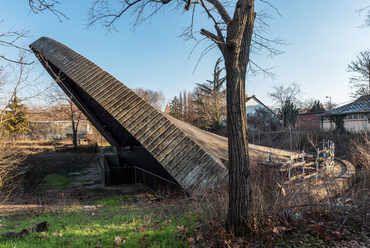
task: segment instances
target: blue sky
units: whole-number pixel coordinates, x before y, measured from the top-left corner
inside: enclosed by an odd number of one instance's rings
[[[61,22],[50,13],[36,15],[30,12],[27,2],[8,0],[3,0],[0,15],[3,22],[0,26],[2,34],[15,25],[14,29],[26,28],[31,30],[30,36],[21,41],[25,46],[42,36],[48,36],[63,43],[92,61],[131,88],[141,87],[156,90],[161,90],[169,101],[183,89],[192,90],[196,84],[212,78],[214,64],[221,55],[216,48],[205,56],[195,69],[200,54],[207,44],[198,48],[190,55],[196,42],[186,41],[180,37],[184,27],[190,24],[190,13],[183,14],[169,10],[165,16],[161,14],[157,15],[150,24],[137,27],[133,32],[129,15],[124,16],[116,22],[120,33],[107,34],[106,30],[98,25],[92,29],[86,30],[87,14],[91,1],[85,0],[74,1],[70,0],[62,1],[58,9],[70,18]],[[314,98],[323,102],[328,100],[324,96],[331,96],[333,102],[342,103],[350,101],[348,82],[351,74],[345,71],[347,66],[359,52],[370,49],[370,28],[360,28],[364,18],[355,13],[358,9],[367,6],[368,1],[362,0],[351,1],[347,0],[323,0],[317,1],[277,0],[271,2],[280,11],[281,17],[267,5],[256,0],[256,12],[266,8],[275,18],[267,21],[271,27],[267,37],[272,38],[281,37],[290,44],[279,48],[285,53],[270,60],[266,54],[257,55],[253,53],[250,58],[264,68],[276,67],[272,70],[276,75],[274,79],[264,78],[261,74],[247,79],[247,94],[254,94],[267,105],[271,106],[272,102],[267,95],[273,85],[280,84],[288,85],[294,82],[301,85],[303,99]],[[198,17],[196,28],[209,26],[205,18]],[[12,51],[5,50],[6,54],[12,56]],[[37,69],[42,70],[39,64]]]

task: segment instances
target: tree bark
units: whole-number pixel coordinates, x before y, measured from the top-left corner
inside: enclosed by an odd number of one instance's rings
[[[227,42],[228,44],[224,50],[227,84],[227,110],[229,162],[229,204],[227,224],[228,229],[238,236],[243,236],[248,232],[249,212],[252,200],[252,194],[250,168],[248,148],[248,138],[247,121],[245,103],[245,80],[253,31],[255,15],[254,10],[254,0],[240,0],[237,4],[232,22],[228,25],[227,34]]]

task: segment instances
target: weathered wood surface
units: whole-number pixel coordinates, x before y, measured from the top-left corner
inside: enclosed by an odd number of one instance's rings
[[[227,179],[228,172],[223,163],[227,158],[227,139],[220,140],[217,136],[191,127],[155,109],[144,101],[122,83],[90,61],[61,43],[46,37],[42,37],[29,46],[43,65],[59,85],[106,138],[111,144],[119,147],[129,145],[141,145],[151,153],[182,187],[188,189],[200,186],[211,186]]]

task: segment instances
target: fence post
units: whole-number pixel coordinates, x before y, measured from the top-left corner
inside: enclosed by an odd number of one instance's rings
[[[290,160],[288,174],[288,180],[290,181],[291,172],[292,160],[292,153],[290,153]]]
[[[315,162],[318,162],[320,157],[320,149],[318,146],[317,153],[317,161]]]
[[[326,150],[325,146],[325,142],[323,139],[323,156],[325,159],[326,155]]]
[[[303,157],[302,158],[302,162],[304,162],[305,161],[304,156],[305,156],[304,151],[302,151]],[[302,165],[303,171],[302,173],[304,174],[305,172],[304,164]]]

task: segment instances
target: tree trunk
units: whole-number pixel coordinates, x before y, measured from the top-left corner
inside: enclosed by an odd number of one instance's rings
[[[245,102],[245,80],[253,31],[255,15],[254,10],[254,0],[238,1],[232,22],[228,25],[227,32],[227,40],[229,44],[224,51],[227,85],[227,109],[229,162],[229,204],[227,224],[227,228],[237,236],[243,236],[248,232],[249,212],[252,201],[252,194],[250,168],[248,148],[248,139],[247,120]]]
[[[77,137],[77,129],[74,121],[72,117],[72,136],[74,149],[75,148],[78,146]]]
[[[248,147],[248,135],[245,102],[245,76],[243,77],[239,71],[235,70],[227,73],[227,118],[228,128],[229,170],[229,204],[227,226],[236,236],[243,236],[247,230],[248,212],[251,204],[251,186],[250,169]]]

